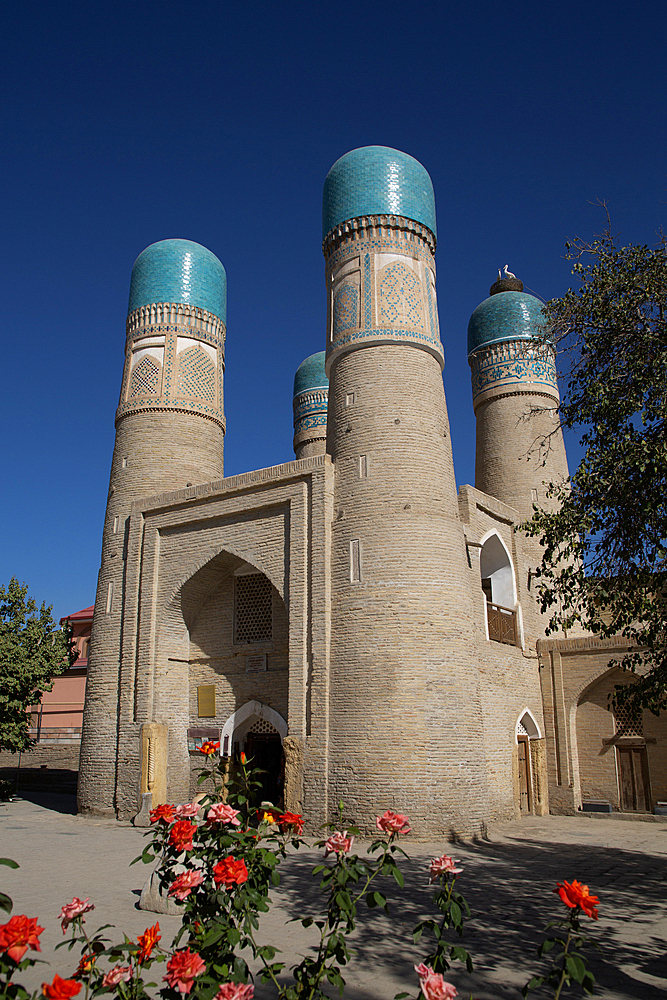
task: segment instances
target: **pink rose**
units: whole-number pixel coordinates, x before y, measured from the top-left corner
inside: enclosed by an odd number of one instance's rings
[[[254,986],[251,984],[233,983],[229,983],[221,984],[220,989],[212,1000],[253,1000],[254,994]]]
[[[354,840],[354,836],[347,837],[347,830],[342,832],[336,831],[324,842],[325,854],[325,858],[331,853],[348,853],[351,849]]]
[[[389,809],[380,817],[376,817],[376,824],[379,831],[392,834],[399,833],[408,833],[412,830],[409,825],[409,818],[405,815],[396,813]]]
[[[459,993],[452,984],[445,982],[442,975],[434,972],[432,968],[421,963],[414,967],[420,979],[420,988],[426,1000],[453,1000]]]
[[[200,807],[197,803],[185,803],[174,806],[174,816],[178,819],[190,819],[196,816],[199,811]]]
[[[193,889],[200,885],[204,882],[204,877],[201,872],[190,869],[177,876],[171,884],[168,890],[168,895],[173,896],[182,901],[186,899]]]
[[[105,988],[109,988],[114,989],[121,982],[127,982],[130,980],[132,972],[131,967],[123,967],[119,965],[114,967],[103,977],[102,984]]]
[[[63,906],[58,918],[61,922],[63,933],[65,933],[68,925],[84,914],[93,910],[95,905],[89,902],[89,896],[84,900],[74,897],[71,904],[67,904]]]
[[[218,803],[213,805],[206,815],[206,824],[210,826],[216,823],[228,823],[234,826],[240,826],[240,822],[238,819],[239,811],[234,809],[226,803]]]
[[[430,861],[430,873],[431,875],[430,882],[434,882],[440,875],[451,874],[455,876],[462,872],[462,868],[455,867],[459,863],[458,859],[455,860],[445,854]]]

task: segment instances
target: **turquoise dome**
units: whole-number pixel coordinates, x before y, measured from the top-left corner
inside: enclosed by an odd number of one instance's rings
[[[478,349],[489,344],[518,339],[532,339],[541,335],[544,323],[543,306],[542,302],[534,296],[527,293],[516,291],[504,291],[493,295],[483,301],[473,312],[468,325],[468,353],[471,354]]]
[[[323,240],[334,227],[347,220],[362,216],[383,214],[402,216],[423,224],[436,236],[436,218],[434,193],[430,176],[422,164],[406,153],[384,146],[367,146],[350,151],[336,161],[325,179],[323,197]]]
[[[323,351],[314,354],[305,359],[298,368],[295,374],[293,396],[295,398],[302,393],[309,390],[317,388],[328,389],[329,381],[325,371],[325,352]]]
[[[131,280],[128,313],[142,306],[154,303],[187,303],[208,311],[226,323],[226,273],[222,264],[212,252],[197,243],[182,239],[169,239],[152,244],[141,253],[134,263]]]

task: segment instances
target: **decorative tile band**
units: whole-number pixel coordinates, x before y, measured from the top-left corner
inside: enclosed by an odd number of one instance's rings
[[[435,269],[430,250],[422,244],[391,238],[360,242],[341,247],[327,258],[327,286],[329,290],[329,307],[326,364],[329,371],[334,355],[367,346],[403,342],[425,349],[444,367],[444,353],[439,337],[435,290]],[[361,314],[357,305],[361,302]]]
[[[396,343],[409,343],[415,346],[426,350],[439,360],[441,367],[444,367],[444,351],[440,341],[416,330],[389,327],[385,328],[365,329],[337,338],[332,343],[327,351],[327,365],[329,365],[334,354],[342,353],[362,347]]]
[[[472,372],[473,402],[477,401],[488,390],[504,389],[510,385],[531,386],[559,400],[554,352],[548,345],[526,342],[526,340],[515,340],[493,344],[470,355],[469,360]]]
[[[334,229],[328,234],[322,245],[324,255],[327,259],[338,250],[353,243],[358,249],[360,243],[385,246],[388,240],[395,240],[403,244],[408,243],[416,249],[428,252],[431,257],[435,255],[436,243],[435,238],[430,230],[411,219],[400,216],[379,215],[381,216],[366,216],[350,219]]]
[[[328,395],[328,389],[321,389],[307,391],[294,397],[293,403],[294,423],[295,436],[305,429],[320,426],[326,427],[327,419]]]
[[[195,331],[197,338],[216,344],[225,342],[226,330],[225,324],[215,315],[197,307],[184,303],[156,303],[136,309],[127,316],[126,335],[128,339],[134,339],[138,336],[148,336],[152,334],[164,333],[173,327],[179,327],[180,335],[193,336]]]
[[[163,411],[189,412],[211,419],[224,429],[223,388],[225,327],[217,318],[203,310],[195,309],[181,303],[164,303],[139,308],[128,316],[126,347],[126,359],[116,423],[131,413]]]

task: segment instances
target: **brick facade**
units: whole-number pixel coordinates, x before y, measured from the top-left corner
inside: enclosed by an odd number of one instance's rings
[[[92,638],[79,787],[79,807],[84,812],[132,817],[146,792],[158,800],[183,801],[196,792],[197,742],[213,734],[230,765],[244,747],[267,761],[281,805],[305,814],[312,829],[333,818],[342,797],[347,814],[367,830],[386,807],[409,814],[417,836],[477,833],[491,820],[575,809],[589,795],[621,799],[613,762],[621,750],[603,741],[615,737],[602,706],[612,676],[603,667],[608,651],[546,644],[533,580],[540,547],[514,529],[543,495],[542,480],[568,474],[562,438],[554,423],[553,355],[524,357],[533,332],[515,329],[505,314],[502,336],[490,346],[478,338],[471,357],[478,424],[476,487],[456,489],[445,397],[435,283],[435,225],[430,178],[416,160],[382,146],[337,162],[326,181],[324,242],[328,304],[326,371],[329,378],[327,418],[323,424],[326,379],[315,354],[305,361],[294,384],[295,462],[224,479],[223,470],[224,319],[209,310],[225,298],[217,284],[225,272],[211,253],[185,241],[167,241],[145,250],[133,290]],[[644,744],[626,743],[625,771],[645,748],[651,769],[652,796],[662,791],[662,730],[647,720]],[[202,301],[149,303],[153,281],[161,294],[199,294]],[[548,434],[552,443],[545,467],[531,454],[531,442]],[[477,332],[495,332],[487,310]],[[394,181],[400,175],[407,186],[397,198]],[[411,205],[415,219],[399,213]]]

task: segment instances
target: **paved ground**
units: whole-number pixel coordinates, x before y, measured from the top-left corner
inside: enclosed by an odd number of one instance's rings
[[[474,958],[475,970],[471,978],[454,969],[450,975],[462,998],[472,994],[480,1000],[520,997],[519,988],[540,965],[534,951],[544,924],[561,912],[562,905],[551,891],[557,880],[578,878],[600,897],[600,921],[589,925],[603,947],[592,964],[598,983],[596,995],[614,1000],[663,1000],[667,982],[667,888],[665,882],[667,824],[582,817],[532,818],[491,828],[486,839],[450,849],[465,869],[458,886],[470,903],[473,914],[463,941]],[[135,908],[148,868],[142,865],[127,866],[143,847],[143,831],[113,821],[84,819],[73,815],[70,796],[36,794],[0,807],[0,855],[13,857],[22,866],[18,871],[0,868],[0,886],[14,898],[14,912],[39,917],[46,930],[42,936],[43,952],[51,966],[38,966],[25,984],[33,989],[56,972],[71,975],[77,959],[64,949],[52,954],[62,935],[56,918],[61,906],[74,896],[90,896],[97,909],[87,919],[90,928],[109,922],[132,938],[159,918],[164,942],[169,943],[179,924],[178,918],[146,913]],[[432,912],[427,877],[428,858],[447,849],[447,844],[412,844],[407,836],[406,891],[393,890],[392,915],[366,913],[354,941],[356,956],[346,975],[348,1000],[389,1000],[403,988],[417,994],[413,965],[422,955],[411,943],[411,928],[417,920]],[[262,939],[280,946],[289,965],[307,950],[311,939],[294,917],[315,913],[319,896],[309,870],[321,859],[316,851],[301,853],[284,863],[282,884],[272,910],[261,924]],[[272,996],[266,987],[255,993],[260,1000]]]

